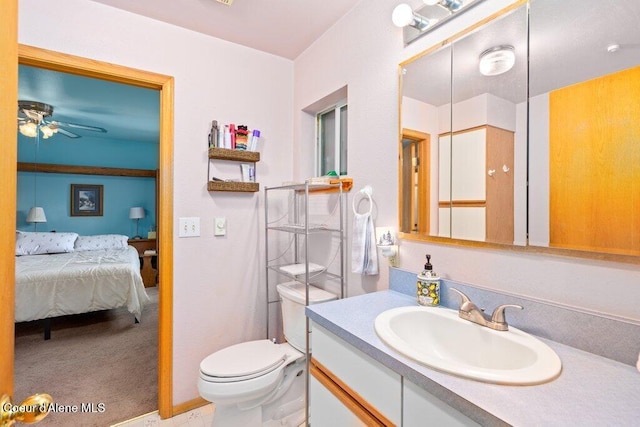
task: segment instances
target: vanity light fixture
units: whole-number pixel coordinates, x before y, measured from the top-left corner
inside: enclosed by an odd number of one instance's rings
[[[500,45],[487,49],[480,55],[479,68],[480,73],[485,76],[493,76],[505,73],[513,67],[515,63],[515,54],[514,47],[510,45]]]
[[[392,22],[398,27],[403,28],[403,37],[405,46],[416,40],[433,29],[485,0],[423,0],[424,5],[414,11],[410,5],[405,3],[401,3],[395,7],[392,13]]]
[[[423,0],[424,3],[429,6],[433,6],[438,5],[443,7],[447,9],[451,12],[455,12],[459,10],[463,5],[462,0]]]
[[[430,26],[430,20],[412,11],[412,7],[405,3],[401,3],[394,8],[392,15],[392,20],[395,25],[400,28],[408,26],[412,27],[420,31],[423,31]]]

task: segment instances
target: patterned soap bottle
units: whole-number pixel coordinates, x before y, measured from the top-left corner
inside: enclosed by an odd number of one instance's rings
[[[417,301],[420,305],[427,306],[438,306],[440,303],[440,277],[433,271],[433,267],[430,262],[431,255],[426,254],[427,261],[422,272],[417,275]]]

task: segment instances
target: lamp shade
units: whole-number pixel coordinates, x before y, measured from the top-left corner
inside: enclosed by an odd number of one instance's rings
[[[26,220],[27,223],[43,223],[47,222],[45,213],[43,208],[41,207],[31,207],[28,213]]]
[[[138,219],[145,218],[145,212],[143,207],[132,207],[131,209],[130,207],[129,218],[132,219]]]

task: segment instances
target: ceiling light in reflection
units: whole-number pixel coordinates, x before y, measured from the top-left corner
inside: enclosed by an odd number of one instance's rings
[[[510,70],[515,65],[515,54],[514,47],[509,45],[501,45],[486,50],[480,55],[479,70],[482,75],[491,76],[502,74]]]

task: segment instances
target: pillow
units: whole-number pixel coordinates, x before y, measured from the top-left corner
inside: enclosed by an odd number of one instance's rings
[[[75,242],[75,251],[87,251],[105,249],[115,249],[126,248],[128,245],[128,236],[115,234],[107,234],[105,235],[79,236]]]
[[[74,243],[78,236],[77,233],[38,232],[24,232],[20,231],[16,233],[16,255],[25,255],[48,254],[74,252]]]

